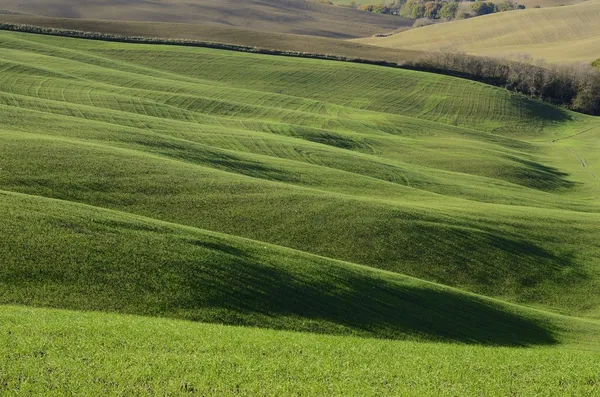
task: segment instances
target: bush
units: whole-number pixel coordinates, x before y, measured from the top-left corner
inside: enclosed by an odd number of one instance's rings
[[[438,17],[444,19],[449,19],[447,20],[455,19],[459,6],[460,5],[456,2],[445,2],[440,9],[438,13]]]
[[[414,21],[413,27],[416,28],[430,25],[435,23],[432,19],[426,18],[420,18]]]
[[[390,8],[382,4],[363,4],[358,7],[359,10],[364,11],[383,14],[390,14],[391,10]]]
[[[475,15],[478,16],[490,14],[495,12],[495,7],[494,3],[490,2],[481,1],[477,1],[471,5],[471,8]]]
[[[433,1],[428,1],[430,2],[425,3],[425,10],[424,17],[432,19],[439,18],[438,13],[442,6],[442,3]]]
[[[526,7],[518,5],[514,1],[510,0],[505,0],[495,5],[495,11],[498,12],[502,12],[514,10],[519,9],[523,9]]]

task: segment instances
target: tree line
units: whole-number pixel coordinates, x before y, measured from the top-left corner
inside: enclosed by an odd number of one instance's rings
[[[452,75],[471,79],[506,88],[549,103],[566,107],[578,112],[594,115],[600,115],[600,70],[590,65],[582,64],[572,65],[534,65],[528,57],[518,60],[511,60],[474,56],[454,51],[431,52],[416,61],[409,62],[405,65],[420,70]]]
[[[372,4],[359,4],[352,2],[347,6],[364,11],[386,14],[397,15],[410,19],[418,20],[425,18],[431,21],[438,20],[451,20],[459,18],[463,19],[478,16],[494,13],[521,9],[525,9],[525,6],[519,4],[512,0],[505,0],[495,3],[491,1],[465,1],[465,3],[471,2],[470,6],[465,7],[461,7],[461,0],[393,0],[386,3]],[[324,0],[331,4],[335,4],[330,0]]]

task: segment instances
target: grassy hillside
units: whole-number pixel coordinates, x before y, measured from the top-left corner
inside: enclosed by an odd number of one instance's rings
[[[284,33],[341,38],[362,37],[412,26],[412,21],[403,18],[362,12],[352,9],[303,0],[205,0],[192,2],[183,0],[161,0],[152,2],[141,0],[118,0],[81,2],[76,0],[54,0],[41,2],[34,0],[3,0],[0,9],[7,11],[49,17],[94,19],[103,20],[190,23],[223,27],[234,27],[276,33]]]
[[[196,321],[257,326],[269,328],[399,339],[438,340],[497,345],[520,345],[553,344],[559,336],[547,317],[535,312],[508,306],[440,286],[399,275],[335,261],[236,237],[168,224],[125,214],[31,196],[2,193],[2,247],[4,266],[0,273],[1,287],[0,300],[7,303],[109,311],[181,318]],[[28,245],[29,251],[24,257],[23,244]]]
[[[0,310],[0,347],[4,353],[0,358],[1,390],[4,395],[68,394],[151,395],[176,394],[221,395],[225,394],[296,395],[378,395],[385,394],[450,396],[486,394],[491,396],[518,395],[592,395],[598,393],[600,381],[598,377],[599,356],[592,346],[597,346],[597,341],[580,339],[569,342],[562,347],[514,348],[364,339],[353,337],[339,337],[203,324],[128,316],[8,307],[2,306]]]
[[[359,40],[361,43],[401,49],[423,50],[458,49],[472,54],[503,57],[511,57],[527,54],[536,59],[544,59],[550,62],[582,62],[589,63],[600,56],[600,26],[597,22],[600,18],[600,0],[590,0],[572,6],[532,9],[501,13],[443,24],[439,24],[399,33],[385,38],[368,38]]]
[[[599,316],[598,283],[599,246],[595,237],[599,229],[597,166],[598,120],[560,110],[490,86],[436,75],[368,66],[167,46],[129,45],[1,32],[3,74],[0,81],[2,116],[0,189],[72,201],[257,240],[459,287],[474,292],[569,313]]]
[[[375,66],[187,47],[114,43],[0,31],[0,350],[0,394],[207,394],[271,392],[275,394],[473,394],[485,389],[490,394],[595,394],[598,390],[597,357],[600,328],[600,150],[600,119],[573,113],[497,88],[457,78]]]

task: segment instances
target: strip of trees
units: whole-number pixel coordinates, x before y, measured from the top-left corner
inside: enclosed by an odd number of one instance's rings
[[[479,1],[443,0],[393,0],[386,3],[372,4],[362,4],[352,3],[348,6],[364,11],[386,14],[397,15],[410,19],[416,20],[426,18],[430,20],[452,20],[458,18],[467,18],[499,12],[503,12],[520,9],[525,9],[525,6],[517,4],[514,0],[505,0],[495,3],[491,1]],[[331,4],[335,4],[330,0],[324,0]],[[461,4],[470,3],[462,7]]]
[[[515,91],[540,100],[565,107],[578,112],[594,115],[600,115],[600,71],[591,65],[582,64],[572,65],[535,65],[527,57],[517,60],[510,60],[473,56],[455,51],[445,51],[429,53],[421,58],[406,65],[419,70],[448,74],[480,81]]]

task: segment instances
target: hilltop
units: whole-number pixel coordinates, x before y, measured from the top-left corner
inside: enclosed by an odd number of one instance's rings
[[[590,0],[575,5],[560,7],[520,10],[493,14],[474,18],[427,26],[399,33],[388,37],[358,39],[360,43],[392,48],[426,51],[443,49],[453,51],[458,50],[473,54],[500,57],[515,57],[525,54],[535,59],[544,59],[550,62],[582,62],[589,63],[600,56],[600,1]]]

